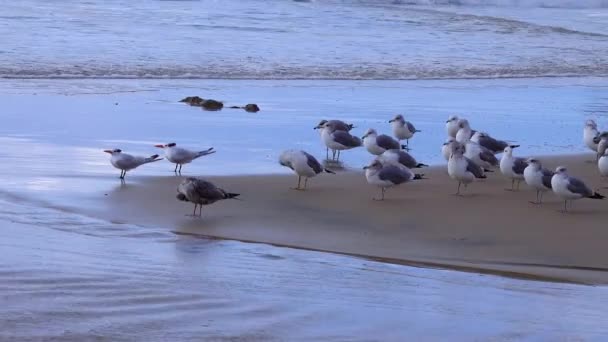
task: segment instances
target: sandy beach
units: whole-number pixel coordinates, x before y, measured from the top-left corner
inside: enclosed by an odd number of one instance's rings
[[[298,177],[283,175],[205,177],[229,191],[241,193],[241,201],[226,201],[204,208],[202,219],[186,217],[192,211],[192,205],[175,200],[176,189],[181,177],[149,177],[138,183],[119,186],[105,196],[98,194],[99,206],[89,214],[114,222],[126,222],[144,225],[175,227],[176,233],[263,243],[361,256],[414,265],[444,267],[503,274],[511,276],[592,284],[608,284],[608,261],[604,242],[608,235],[604,225],[608,218],[607,201],[585,200],[575,201],[570,213],[559,213],[563,202],[551,194],[545,196],[545,204],[538,206],[528,202],[535,199],[535,191],[522,184],[520,192],[505,191],[511,184],[498,171],[489,175],[487,180],[472,184],[464,197],[453,196],[457,184],[448,177],[444,165],[421,170],[429,178],[388,190],[385,202],[371,200],[378,194],[378,189],[368,185],[362,172],[353,170],[332,175],[323,175],[311,180],[307,191],[292,190]],[[594,163],[587,162],[593,155],[540,158],[547,167],[568,166],[571,174],[583,179],[600,192],[608,183],[600,179]]]

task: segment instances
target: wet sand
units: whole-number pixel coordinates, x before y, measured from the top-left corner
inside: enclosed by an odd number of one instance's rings
[[[203,208],[203,219],[184,216],[192,213],[192,205],[175,200],[176,189],[181,177],[145,177],[139,182],[117,187],[105,196],[98,196],[98,205],[91,205],[90,214],[114,222],[125,222],[143,225],[175,227],[177,233],[264,243],[362,256],[400,263],[497,273],[511,276],[592,284],[608,284],[608,257],[605,242],[608,237],[608,201],[588,200],[575,201],[569,214],[559,213],[564,203],[552,194],[545,194],[545,203],[539,207],[528,202],[535,199],[535,192],[522,183],[520,192],[504,191],[511,183],[497,171],[486,180],[470,185],[464,197],[452,196],[458,184],[448,177],[444,165],[422,170],[430,178],[388,190],[385,202],[375,201],[371,198],[378,195],[378,189],[368,185],[362,173],[354,170],[332,175],[323,175],[310,180],[308,191],[291,190],[297,180],[295,176],[273,175],[205,177],[229,191],[241,193],[242,201],[230,200]],[[568,166],[571,175],[584,179],[594,190],[608,185],[600,179],[591,155],[540,158],[547,167]]]

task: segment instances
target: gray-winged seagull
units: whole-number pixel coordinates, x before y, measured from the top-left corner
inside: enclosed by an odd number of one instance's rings
[[[369,184],[377,186],[381,189],[381,199],[372,198],[375,200],[384,200],[385,192],[387,188],[392,187],[414,180],[423,179],[423,175],[414,173],[406,167],[399,165],[399,166],[392,164],[383,164],[380,160],[375,160],[369,165],[364,167],[366,179]]]
[[[564,200],[564,210],[561,212],[566,212],[568,201],[571,201],[583,198],[598,199],[606,198],[598,193],[591,190],[585,183],[578,179],[568,175],[566,167],[561,166],[556,168],[556,172],[553,176],[551,180],[552,189],[555,194]]]
[[[510,191],[514,191],[519,190],[520,181],[525,179],[523,174],[525,169],[528,165],[525,158],[513,157],[513,149],[519,147],[519,145],[512,145],[506,147],[500,161],[500,169],[502,174],[511,179],[512,185]],[[515,184],[517,181],[517,187],[515,190]]]
[[[526,183],[527,184],[535,189],[536,189],[536,202],[530,201],[530,203],[537,204],[541,204],[544,192],[550,191],[552,190],[551,181],[554,172],[542,167],[542,165],[540,161],[534,158],[530,158],[527,160],[528,166],[524,170],[523,176]]]
[[[121,170],[120,179],[124,179],[127,172],[136,168],[144,164],[145,164],[161,160],[163,159],[156,154],[149,157],[138,156],[134,156],[130,154],[125,153],[120,149],[115,149],[111,150],[104,150],[104,152],[111,154],[110,162],[115,168]]]
[[[287,167],[294,171],[298,176],[298,184],[295,190],[306,190],[308,179],[314,177],[320,173],[325,172],[333,174],[333,171],[323,168],[319,162],[311,155],[305,151],[297,150],[285,150],[279,157],[279,163],[283,166]],[[304,177],[304,188],[300,187],[302,177]]]
[[[189,177],[180,183],[177,189],[178,193],[176,198],[181,201],[192,202],[194,205],[194,211],[192,216],[196,216],[196,210],[197,206],[200,206],[199,217],[202,216],[202,205],[209,205],[221,200],[234,198],[240,195],[236,193],[229,193],[222,189],[217,187],[212,183],[206,180]]]

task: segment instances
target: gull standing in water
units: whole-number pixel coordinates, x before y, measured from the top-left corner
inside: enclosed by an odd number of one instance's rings
[[[463,144],[470,140],[473,135],[475,131],[471,129],[469,122],[465,119],[460,119],[458,123],[459,130],[458,130],[455,138],[457,142]]]
[[[127,172],[145,164],[157,161],[162,160],[157,154],[147,157],[139,156],[135,156],[125,153],[120,149],[115,149],[113,150],[104,150],[105,153],[111,154],[110,162],[115,168],[121,170],[120,179],[124,180]]]
[[[400,165],[404,166],[408,168],[419,168],[429,166],[422,163],[417,163],[416,159],[407,152],[403,150],[397,149],[390,149],[382,153],[377,159],[384,164],[391,163],[396,165]]]
[[[407,167],[394,165],[395,164],[384,164],[378,160],[374,160],[370,165],[364,167],[366,179],[369,184],[380,187],[381,191],[381,199],[372,198],[375,200],[384,200],[386,188],[395,186],[414,180],[423,179],[424,174],[416,174],[412,172]]]
[[[410,147],[409,146],[409,139],[413,137],[415,133],[420,132],[420,130],[417,130],[412,123],[404,119],[403,115],[399,114],[388,122],[391,123],[393,134],[398,140],[406,140],[406,148]]]
[[[155,147],[163,149],[165,154],[166,159],[172,163],[176,164],[174,172],[181,174],[182,165],[187,164],[200,157],[215,153],[212,147],[206,150],[200,151],[192,151],[176,146],[176,143],[169,143],[162,145],[155,145]]]
[[[213,183],[192,177],[189,177],[180,183],[177,189],[178,193],[176,197],[179,200],[194,203],[194,211],[192,216],[196,216],[196,212],[197,206],[200,206],[199,217],[202,216],[202,206],[212,204],[220,200],[235,198],[241,194],[230,193],[220,188],[216,187]]]
[[[487,149],[491,151],[492,153],[497,154],[503,152],[505,148],[510,145],[506,142],[492,138],[488,133],[476,131],[471,137],[471,141],[475,142]]]
[[[552,189],[555,194],[564,200],[564,210],[560,212],[567,212],[567,207],[568,201],[571,201],[583,198],[598,199],[606,198],[598,193],[591,190],[585,183],[578,179],[568,175],[566,167],[561,166],[556,168],[556,172],[553,176],[551,180]]]
[[[513,149],[519,147],[519,145],[512,145],[508,146],[504,149],[504,153],[500,161],[500,169],[503,175],[504,175],[511,179],[512,185],[510,191],[514,191],[519,190],[520,181],[525,179],[523,174],[525,169],[528,165],[525,159],[513,156]],[[517,182],[517,189],[515,189],[515,182]]]
[[[530,186],[536,189],[536,202],[530,201],[530,203],[537,204],[542,204],[542,200],[544,192],[551,191],[552,189],[551,181],[554,174],[555,173],[543,167],[540,161],[534,158],[530,158],[527,160],[528,166],[524,170],[523,174],[525,182]]]
[[[450,143],[451,153],[448,163],[448,173],[451,178],[458,181],[458,189],[455,195],[460,196],[460,188],[463,183],[466,188],[476,178],[481,179],[485,179],[486,177],[482,168],[466,157],[464,156],[465,150],[465,146],[457,142]]]
[[[455,115],[451,115],[446,122],[446,128],[447,136],[453,138],[455,138],[458,131],[460,129],[459,124],[459,117]]]
[[[305,151],[297,150],[285,150],[279,157],[279,161],[280,165],[287,167],[294,171],[298,176],[298,186],[293,190],[306,190],[308,179],[314,177],[323,172],[334,174],[333,171],[323,168],[319,162],[311,155]],[[300,187],[302,177],[304,177],[304,188]]]
[[[454,142],[456,142],[455,138],[451,137],[450,137],[443,143],[441,151],[443,156],[446,161],[449,161],[450,156],[452,153],[452,145],[450,145]]]
[[[465,145],[465,152],[464,156],[472,160],[476,164],[483,168],[485,172],[490,172],[491,169],[498,166],[499,162],[495,155],[491,151],[477,143],[472,141],[467,141]]]
[[[350,132],[354,128],[354,124],[349,124],[343,121],[339,120],[324,120],[326,119],[320,121],[318,125],[313,129],[322,129],[326,124],[329,128],[329,130],[332,134],[335,131],[341,131]],[[326,159],[329,159],[328,150],[329,152],[329,147],[326,146]],[[323,134],[323,130],[320,130],[321,137]],[[335,154],[335,150],[331,151]],[[322,141],[324,142],[323,136]],[[339,154],[338,157],[339,159]]]
[[[366,148],[368,152],[374,155],[380,155],[387,150],[394,149],[401,149],[406,147],[401,145],[398,141],[391,137],[387,135],[378,135],[375,129],[369,128],[363,136],[363,144]]]
[[[321,136],[322,140],[328,149],[332,150],[332,160],[336,160],[336,152],[338,152],[337,160],[339,160],[339,156],[340,151],[354,148],[362,145],[361,139],[352,135],[347,131],[336,129],[337,126],[331,123],[331,121],[323,121],[314,129],[321,129]]]

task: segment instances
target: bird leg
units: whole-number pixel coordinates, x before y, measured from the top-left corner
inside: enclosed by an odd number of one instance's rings
[[[177,173],[178,165],[180,164],[176,164],[174,171],[174,173],[178,174]]]
[[[529,203],[534,204],[536,205],[541,203],[542,199],[539,202],[539,194],[541,194],[541,198],[542,198],[542,194],[540,190],[537,190],[536,193],[536,201],[529,201]]]
[[[505,191],[515,191],[515,180],[516,179],[512,178],[511,189],[505,189]]]
[[[454,194],[452,195],[458,196],[462,196],[460,192],[460,188],[462,183],[459,180],[457,192]]]
[[[564,200],[564,208],[563,210],[559,210],[559,212],[563,213],[567,213],[567,204],[568,200]]]
[[[406,139],[406,149],[409,149],[409,139]]]
[[[326,160],[329,160],[329,149],[330,148],[326,147]]]
[[[520,187],[521,180],[518,179],[517,182],[516,191],[519,191]]]
[[[336,158],[336,150],[332,150],[332,160],[335,160]]]
[[[340,152],[342,151],[338,150],[337,153],[337,161],[339,161],[340,157]]]
[[[179,165],[179,169],[178,173],[181,175],[182,166],[184,165],[180,164]]]
[[[371,199],[378,201],[383,201],[384,199],[385,192],[385,188],[383,187],[381,187],[381,197],[382,198],[378,199],[374,197]]]
[[[297,187],[293,188],[290,189],[297,190],[302,190],[300,186],[301,182],[301,176],[298,176],[298,182]]]
[[[202,204],[199,204],[199,213],[198,217],[202,217]]]
[[[308,177],[305,177],[304,188],[305,190],[307,187],[307,185]]]

